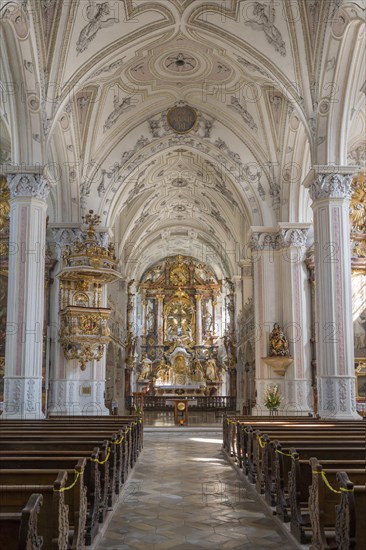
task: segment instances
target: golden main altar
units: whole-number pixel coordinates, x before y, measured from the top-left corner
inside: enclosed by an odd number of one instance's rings
[[[234,340],[233,325],[233,287],[231,281],[225,281],[224,285],[207,266],[189,257],[176,256],[169,257],[146,271],[133,293],[133,284],[129,296],[128,315],[130,340],[137,337],[132,331],[137,322],[133,317],[134,306],[138,298],[141,310],[140,321],[139,348],[135,356],[129,358],[130,365],[135,369],[137,389],[152,395],[168,396],[181,395],[219,395],[221,391],[225,373],[228,367],[235,367],[235,359],[232,353]],[[222,324],[226,330],[222,336]],[[224,304],[222,301],[224,287]]]

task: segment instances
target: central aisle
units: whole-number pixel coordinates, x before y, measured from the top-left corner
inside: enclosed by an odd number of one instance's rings
[[[172,549],[247,549],[254,550],[269,549],[294,550],[286,538],[276,528],[274,521],[265,515],[250,489],[245,490],[235,471],[226,460],[221,449],[222,437],[220,430],[194,429],[169,430],[145,429],[144,438],[144,447],[104,536],[97,547],[98,550],[153,549],[159,550]]]

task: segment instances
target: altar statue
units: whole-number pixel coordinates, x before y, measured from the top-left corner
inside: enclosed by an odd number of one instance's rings
[[[165,362],[163,358],[159,361],[159,362],[157,366],[156,375],[156,383],[159,385],[167,385],[170,383],[171,375],[171,367],[167,364]]]
[[[206,373],[206,377],[208,381],[213,381],[211,382],[217,381],[217,370],[216,363],[215,359],[212,358],[207,361]]]
[[[195,359],[193,363],[192,372],[192,376],[191,374],[192,381],[197,382],[203,382],[204,378],[204,375],[202,366],[199,360]]]
[[[270,335],[270,349],[269,356],[289,356],[288,342],[286,336],[281,328],[278,323],[274,323],[273,329]]]
[[[138,381],[143,381],[149,378],[149,377],[151,373],[151,367],[152,363],[150,359],[145,355],[144,354],[142,361],[142,369],[138,377]]]

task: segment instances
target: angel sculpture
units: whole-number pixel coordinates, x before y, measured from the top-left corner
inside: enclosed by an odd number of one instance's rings
[[[119,19],[112,17],[105,19],[106,16],[110,15],[111,9],[108,2],[97,3],[93,0],[89,0],[89,4],[86,10],[86,15],[89,22],[81,31],[76,46],[77,54],[81,53],[87,49],[90,43],[101,29],[111,27],[114,23],[118,23]]]

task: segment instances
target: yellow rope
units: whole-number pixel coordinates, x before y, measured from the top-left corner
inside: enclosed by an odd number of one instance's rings
[[[73,488],[77,482],[80,476],[81,472],[74,470],[76,476],[73,483],[67,487],[64,487],[60,489],[54,489],[54,492],[64,492],[69,490]]]
[[[341,487],[340,490],[337,490],[332,487],[329,482],[324,471],[323,470],[319,472],[320,471],[314,471],[313,469],[312,473],[315,474],[320,474],[326,486],[333,492],[337,494],[341,494],[341,492],[354,492],[354,489],[348,489]]]
[[[291,458],[294,460],[299,460],[299,457],[293,454],[285,453],[277,449],[276,448],[275,452]]]
[[[105,464],[109,459],[110,453],[110,446],[108,449],[107,455],[105,459],[106,460],[100,461],[97,459],[90,458],[90,461],[95,462],[96,462],[101,465]]]
[[[259,442],[261,448],[263,449],[266,445],[268,443],[264,442],[263,444],[262,438],[263,437],[258,435],[256,436]]]
[[[111,442],[116,445],[121,444],[123,442],[124,438],[124,436],[122,436],[120,440],[115,441]]]

